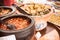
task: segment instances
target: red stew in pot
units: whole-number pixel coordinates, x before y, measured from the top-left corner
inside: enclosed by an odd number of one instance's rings
[[[8,19],[4,21],[10,24],[15,25],[17,31],[18,30],[23,29],[29,26],[30,22],[29,23],[28,19],[20,18],[10,18],[12,19]],[[0,29],[5,30],[10,30],[5,26],[7,25],[0,24]]]

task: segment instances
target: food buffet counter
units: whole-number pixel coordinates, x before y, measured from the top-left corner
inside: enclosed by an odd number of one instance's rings
[[[36,38],[36,36],[35,36],[37,32],[40,32],[40,35],[41,35],[40,38],[38,40],[60,40],[60,25],[58,23],[60,20],[58,22],[56,22],[57,21],[57,19],[56,20],[54,19],[55,17],[53,19],[51,18],[48,20],[48,22],[46,22],[47,24],[45,28],[43,28],[42,30],[37,31],[33,27],[35,27],[36,25],[33,24],[32,29],[33,29],[34,33],[32,37],[27,37],[27,39],[24,39],[24,40],[37,40]],[[20,16],[22,15],[20,15],[21,13],[16,9],[16,11],[13,12],[13,14],[19,14]],[[36,19],[34,19],[37,25],[40,22],[42,21],[39,19],[36,20]],[[46,17],[44,19],[41,19],[45,21],[48,19],[49,16]],[[21,33],[23,33],[26,32],[27,35],[29,32],[27,33],[28,30],[24,30],[24,32]],[[51,15],[55,15],[56,13],[51,13]],[[19,4],[15,3],[17,5],[20,6]],[[32,34],[32,30],[30,30]],[[52,20],[55,20],[55,21],[52,21]],[[1,27],[1,29],[4,29]],[[34,8],[31,7],[32,9]],[[24,34],[23,36],[26,35]],[[23,19],[24,17],[22,17]],[[19,38],[19,36],[17,36]],[[34,6],[35,6],[35,3]],[[50,12],[51,10],[49,11]],[[17,39],[20,40],[20,39]],[[38,7],[38,5],[37,6]],[[40,16],[39,14],[38,14]],[[59,17],[58,18],[59,19]],[[8,35],[10,35],[8,34]],[[52,9],[52,8],[51,9]],[[38,10],[39,11],[39,10]],[[10,14],[11,15],[11,14]],[[44,15],[44,14],[43,15]],[[30,16],[29,17],[30,17]],[[52,17],[52,16],[51,16]],[[57,16],[56,16],[57,17]],[[28,18],[28,17],[27,18]],[[51,20],[52,19],[52,20]],[[31,22],[31,21],[30,21]],[[56,23],[55,23],[56,22]],[[43,26],[42,26],[43,27]],[[19,28],[18,28],[19,29]],[[13,30],[14,31],[14,30]],[[4,31],[3,31],[4,32]],[[17,34],[18,35],[18,34]],[[21,35],[21,34],[20,34]],[[39,35],[38,35],[39,36]]]

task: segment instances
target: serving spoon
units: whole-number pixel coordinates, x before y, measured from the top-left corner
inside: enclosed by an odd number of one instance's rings
[[[0,18],[0,23],[1,23],[5,25],[6,25],[7,28],[11,30],[15,30],[17,28],[13,25],[8,23],[6,23],[2,20]]]
[[[22,9],[18,6],[16,4],[12,4],[12,6],[16,7],[16,8],[19,12],[27,15],[32,15],[30,14],[29,14]]]

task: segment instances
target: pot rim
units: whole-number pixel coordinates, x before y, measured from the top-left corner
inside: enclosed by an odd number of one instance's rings
[[[4,17],[11,14],[15,12],[17,10],[12,6],[0,6],[0,8],[9,8],[13,10],[7,14],[0,16],[0,17]]]
[[[23,16],[28,18],[31,19],[31,22],[29,26],[23,29],[17,30],[13,30],[9,31],[3,30],[0,29],[1,32],[9,33],[13,33],[22,32],[23,30],[23,32],[32,27],[34,24],[35,23],[33,18],[26,15],[20,15],[16,14],[18,15],[13,15],[2,18],[1,20],[3,20],[10,17],[17,16]]]

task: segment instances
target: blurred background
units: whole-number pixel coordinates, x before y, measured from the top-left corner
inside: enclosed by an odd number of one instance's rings
[[[22,0],[0,0],[0,6],[5,6],[3,5],[8,6],[9,6],[13,4],[14,3],[24,1]],[[60,0],[40,0],[43,1],[60,1]]]

